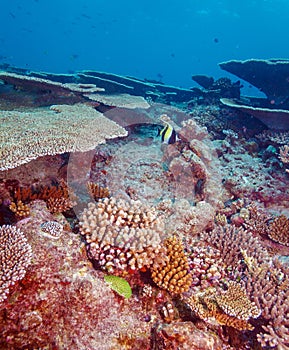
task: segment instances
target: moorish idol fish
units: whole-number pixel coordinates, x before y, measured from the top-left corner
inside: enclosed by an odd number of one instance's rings
[[[163,143],[172,144],[174,144],[178,139],[177,133],[171,125],[167,123],[163,129],[159,131],[159,136],[161,136],[161,139]]]

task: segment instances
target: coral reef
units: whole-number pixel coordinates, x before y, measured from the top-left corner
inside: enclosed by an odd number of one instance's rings
[[[98,184],[90,181],[88,182],[87,183],[87,190],[94,200],[97,200],[102,198],[109,197],[110,194],[108,188],[106,187],[102,187]]]
[[[287,98],[289,91],[289,85],[286,79],[289,72],[289,60],[283,59],[269,59],[265,60],[259,59],[250,59],[245,61],[233,60],[220,63],[219,66],[223,69],[233,74],[255,86],[267,95],[268,99],[277,104],[283,103]]]
[[[239,284],[231,282],[228,287],[228,290],[223,293],[212,288],[200,293],[195,294],[185,300],[190,307],[197,315],[197,316],[206,321],[212,323],[216,322],[217,324],[235,328],[239,330],[253,330],[254,326],[248,322],[249,318],[256,318],[260,316],[260,312],[254,303],[249,300],[244,289]]]
[[[21,349],[98,349],[102,350],[145,349],[236,350],[289,348],[288,207],[288,132],[264,131],[265,125],[237,109],[223,107],[218,98],[239,97],[241,85],[222,78],[215,80],[198,77],[206,91],[183,89],[108,73],[86,71],[69,74],[40,73],[23,70],[12,74],[0,73],[1,86],[0,116],[3,144],[0,165],[0,265],[0,348],[4,350]],[[163,144],[158,134],[164,124],[170,124],[177,136],[174,143]],[[267,108],[264,100],[249,98],[250,108]],[[274,111],[282,96],[277,94],[278,101],[269,108]]]

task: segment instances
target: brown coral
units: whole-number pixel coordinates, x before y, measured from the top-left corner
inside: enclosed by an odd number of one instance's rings
[[[191,285],[192,281],[192,277],[189,271],[189,264],[187,256],[184,251],[184,248],[180,240],[175,236],[166,239],[164,243],[166,249],[166,253],[163,262],[160,264],[155,264],[152,269],[152,278],[155,283],[161,288],[165,289],[172,293],[177,294],[182,293],[187,291]]]
[[[271,224],[270,224],[268,232],[268,236],[274,241],[286,246],[289,246],[289,220],[286,216],[282,215],[278,216],[280,217],[275,218]]]
[[[89,181],[88,183],[87,181],[87,188],[89,193],[93,198],[93,199],[97,200],[102,198],[109,197],[110,194],[108,188],[100,186],[99,184],[95,183]]]
[[[28,267],[30,264],[32,256],[32,249],[24,235],[20,230],[13,226],[5,225],[0,228],[0,303],[6,299],[9,292],[9,287],[13,285],[16,281],[21,280],[24,276]]]
[[[66,211],[72,208],[73,206],[73,202],[69,199],[71,198],[66,198],[62,197],[60,198],[54,197],[50,197],[46,202],[48,210],[52,213],[61,213]]]
[[[74,204],[74,197],[71,193],[66,183],[62,180],[58,183],[54,183],[50,185],[41,185],[25,187],[17,187],[14,191],[13,195],[16,201],[27,202],[38,199],[45,200],[48,208],[51,213],[59,213],[64,212],[72,208]]]
[[[25,204],[20,200],[16,202],[12,202],[9,206],[9,209],[14,213],[15,213],[16,218],[21,219],[25,217],[29,216],[30,211],[28,206]]]

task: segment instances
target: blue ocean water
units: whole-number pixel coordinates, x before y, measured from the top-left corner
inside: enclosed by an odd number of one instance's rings
[[[218,66],[219,62],[234,59],[265,58],[284,58],[289,57],[287,41],[289,2],[285,0],[190,0],[175,1],[153,0],[140,1],[126,0],[122,1],[88,0],[83,1],[63,0],[2,0],[0,15],[1,26],[0,35],[0,64],[6,62],[12,65],[37,70],[56,72],[66,72],[83,69],[91,69],[150,79],[159,80],[167,84],[189,87],[194,85],[191,79],[191,74],[206,74],[216,77],[227,76]]]

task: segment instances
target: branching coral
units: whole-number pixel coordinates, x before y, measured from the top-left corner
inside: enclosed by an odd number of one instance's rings
[[[192,283],[192,277],[189,271],[189,265],[188,258],[184,251],[184,248],[181,242],[178,238],[174,236],[165,240],[164,244],[166,251],[162,262],[157,264],[152,267],[152,278],[155,283],[160,287],[169,291],[174,294],[179,294],[187,291]]]
[[[14,191],[13,196],[17,202],[29,202],[33,200],[40,199],[45,200],[48,208],[51,213],[59,213],[64,212],[72,208],[74,204],[73,195],[70,191],[66,183],[63,180],[58,183],[49,185],[43,185],[27,187],[17,187]]]
[[[226,225],[224,226],[217,226],[210,232],[202,233],[202,239],[206,241],[208,244],[213,246],[218,249],[221,253],[221,257],[225,264],[232,267],[240,265],[240,260],[242,260],[242,250],[248,251],[249,255],[254,257],[259,263],[270,260],[268,254],[263,248],[258,238],[253,236],[250,232],[243,229],[232,226]]]
[[[285,216],[283,215],[278,216],[280,217],[276,217],[270,225],[268,231],[268,236],[274,241],[279,243],[283,245],[289,246],[289,219]]]
[[[221,280],[226,276],[226,266],[221,258],[221,254],[219,250],[213,247],[204,245],[196,242],[193,242],[191,245],[189,256],[191,274],[193,279],[192,284],[194,286],[200,286],[203,288],[220,284]]]
[[[20,230],[13,226],[5,225],[0,228],[0,302],[2,302],[6,299],[9,292],[9,287],[13,285],[16,281],[21,280],[24,276],[28,267],[30,264],[32,256],[32,249],[24,235]]]
[[[14,213],[15,213],[16,218],[20,219],[25,217],[29,216],[30,211],[29,210],[28,206],[25,204],[20,200],[16,202],[12,202],[9,206],[9,209]]]
[[[189,298],[186,301],[193,311],[202,319],[206,321],[228,326],[241,330],[251,330],[255,328],[247,321],[251,318],[256,318],[260,315],[260,311],[253,302],[250,301],[246,295],[245,291],[237,282],[230,282],[227,291],[223,292],[214,288],[210,288],[205,291],[193,295]]]
[[[260,235],[267,235],[268,233],[268,223],[271,218],[271,217],[266,214],[263,210],[255,205],[252,205],[248,207],[250,215],[244,223],[244,227],[249,231],[255,235],[259,236]]]
[[[88,207],[83,212],[79,225],[81,234],[85,236],[89,255],[94,260],[103,268],[112,272],[114,268],[126,269],[128,267],[132,269],[141,268],[145,266],[150,266],[161,250],[161,244],[164,228],[164,223],[161,217],[158,217],[155,209],[147,206],[138,201],[133,201],[127,202],[123,200],[117,200],[114,198],[106,198],[95,203],[89,203]]]
[[[258,332],[257,338],[263,347],[270,346],[279,349],[286,349],[289,345],[289,302],[288,279],[288,270],[281,267],[279,263],[275,262],[273,266],[266,263],[262,264],[259,264],[258,268],[250,269],[247,275],[246,282],[246,289],[247,291],[262,311],[260,321],[263,330]]]
[[[103,187],[96,183],[90,182],[91,181],[87,182],[87,189],[89,193],[92,197],[93,199],[97,200],[101,198],[109,197],[110,194],[108,189],[107,187]]]

